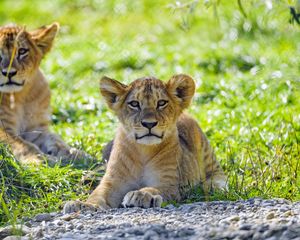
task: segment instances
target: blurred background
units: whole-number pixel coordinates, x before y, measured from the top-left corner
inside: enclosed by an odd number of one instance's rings
[[[299,155],[300,123],[300,60],[299,10],[296,1],[280,0],[243,0],[224,1],[220,0],[184,1],[162,0],[158,1],[144,0],[135,1],[127,0],[22,0],[1,0],[0,5],[0,19],[1,25],[13,23],[23,26],[28,30],[33,30],[39,26],[59,22],[61,27],[53,49],[44,60],[41,67],[48,79],[53,92],[52,97],[54,131],[62,135],[65,140],[72,145],[85,150],[101,160],[101,148],[113,137],[117,122],[114,116],[106,107],[100,96],[98,87],[100,78],[105,75],[127,83],[139,77],[151,75],[166,81],[175,73],[185,73],[191,75],[196,81],[197,91],[189,111],[198,121],[210,140],[222,165],[229,177],[230,190],[227,195],[215,198],[232,199],[247,198],[256,196],[267,197],[282,197],[294,200],[300,199]],[[79,177],[66,180],[72,171],[66,171],[62,182],[68,182],[57,195],[72,191],[72,184],[77,184]],[[45,169],[44,175],[54,175],[48,186],[57,184],[62,169],[54,174]],[[191,193],[190,201],[198,200],[203,198],[197,192]],[[52,211],[58,200],[53,198]]]

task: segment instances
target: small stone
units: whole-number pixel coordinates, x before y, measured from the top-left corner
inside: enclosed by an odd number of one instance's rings
[[[53,217],[58,217],[59,213],[55,212],[51,212],[50,215]]]
[[[270,237],[269,237],[264,240],[278,240],[278,237],[274,236]]]
[[[74,234],[72,233],[68,232],[63,234],[61,239],[69,239],[72,240],[70,239],[75,239],[74,236]]]
[[[131,228],[126,231],[128,233],[132,235],[140,236],[138,235],[144,235],[144,231],[139,228],[134,228],[136,227],[132,228]]]
[[[284,218],[280,218],[275,221],[280,224],[284,224],[284,225],[288,223],[289,222],[288,219]]]
[[[57,235],[61,233],[65,233],[67,231],[63,228],[58,228],[54,231],[54,235]]]
[[[273,225],[268,231],[264,232],[263,237],[264,238],[277,237],[278,240],[279,238],[286,229],[287,231],[287,226],[279,226]]]
[[[38,228],[34,231],[33,235],[35,239],[39,239],[43,237],[44,236],[42,228],[38,227],[40,228]]]
[[[253,231],[245,230],[240,230],[237,235],[237,237],[238,235],[240,239],[251,239],[251,237],[252,237],[254,233]]]
[[[266,219],[269,220],[275,218],[275,213],[274,212],[270,212],[266,215]]]
[[[189,204],[187,205],[183,205],[178,208],[183,212],[187,212],[188,213],[193,211],[196,207],[195,205]]]
[[[299,236],[299,231],[298,233],[293,231],[289,229],[287,230],[284,232],[283,231],[282,238],[285,239],[293,239]]]
[[[27,222],[30,232],[24,237],[12,236],[15,232],[7,236],[20,240],[39,239],[60,239],[64,240],[79,239],[121,239],[119,238],[155,240],[164,239],[251,239],[255,240],[266,239],[272,240],[279,239],[294,239],[300,240],[300,227],[299,223],[300,211],[300,202],[292,203],[289,205],[273,199],[265,200],[255,198],[251,200],[241,200],[233,202],[225,202],[219,201],[184,204],[177,208],[172,205],[168,206],[162,210],[158,209],[125,208],[111,209],[105,212],[89,212],[66,215],[59,213],[51,213],[49,219],[43,217],[44,214],[40,214]]]
[[[81,217],[80,216],[80,212],[74,212],[76,213],[66,214],[61,217],[62,220],[67,221],[73,220],[73,219]],[[84,217],[87,218],[87,216]]]
[[[185,228],[180,230],[179,231],[178,236],[182,238],[183,237],[185,237],[190,236],[195,234],[195,233],[194,229],[190,228]]]
[[[235,222],[240,220],[240,217],[238,215],[235,215],[231,216],[227,218],[223,219],[230,222]]]
[[[281,204],[285,204],[290,205],[291,203],[292,202],[286,199],[280,198],[276,198],[273,200],[276,200],[279,204],[283,205]]]
[[[166,227],[165,229],[165,225],[158,224],[154,224],[152,225],[147,229],[152,230],[158,233],[159,234],[163,234],[167,232]]]
[[[260,205],[263,207],[270,207],[274,206],[274,203],[270,201],[266,201],[268,202],[264,202]]]
[[[67,225],[66,229],[69,231],[74,229],[74,225],[70,224],[71,225]]]
[[[291,209],[287,206],[282,206],[284,207],[279,208],[279,212],[283,213]]]
[[[227,219],[223,219],[218,222],[221,224],[229,225],[230,223]]]
[[[81,230],[85,227],[84,226],[83,224],[78,224],[76,227],[76,229]]]
[[[167,204],[169,205],[165,206],[165,210],[166,209],[170,210],[175,209],[175,206],[171,204]]]
[[[256,205],[260,205],[261,204],[261,200],[259,199],[255,199],[253,204]]]
[[[9,236],[3,239],[4,240],[29,240],[29,238],[28,237],[16,236]]]
[[[252,240],[261,240],[262,238],[262,234],[259,232],[255,232],[252,237]]]
[[[144,235],[143,238],[145,240],[158,240],[160,239],[159,234],[155,231],[151,230],[147,230]]]
[[[122,231],[117,231],[114,233],[114,237],[120,237],[121,238],[125,236],[125,233]]]
[[[107,219],[113,219],[113,216],[112,215],[108,215],[104,218]]]
[[[235,209],[240,210],[244,208],[244,205],[240,204],[238,204],[235,208]]]
[[[241,226],[240,224],[239,230],[249,230],[253,227],[252,226],[251,224],[242,224]]]
[[[257,231],[262,233],[268,230],[269,230],[270,226],[265,224],[260,226],[259,226],[257,230],[259,230]]]
[[[29,228],[31,228],[32,227],[32,223],[28,222],[25,222],[24,225]]]
[[[52,218],[51,214],[47,213],[44,213],[36,215],[34,220],[37,222],[48,221],[50,221]]]
[[[62,226],[64,224],[62,220],[58,219],[57,219],[52,222],[52,223],[58,226]]]
[[[219,232],[214,229],[209,229],[209,233],[208,231],[207,236],[208,238],[212,238],[215,237],[218,233]]]
[[[10,225],[2,228],[0,228],[0,239],[3,239],[9,236],[13,236],[13,234],[17,234],[22,236],[28,234],[30,232],[30,228],[29,228],[24,225],[16,225],[14,226]]]
[[[287,211],[282,214],[283,217],[289,217],[294,215],[292,211],[290,210]]]

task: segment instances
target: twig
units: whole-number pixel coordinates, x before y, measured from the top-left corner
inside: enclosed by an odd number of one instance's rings
[[[237,0],[237,1],[239,8],[240,11],[245,18],[247,18],[247,15],[245,11],[241,2],[241,0]]]

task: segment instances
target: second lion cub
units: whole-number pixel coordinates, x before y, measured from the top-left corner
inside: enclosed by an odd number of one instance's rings
[[[129,85],[125,85],[115,80],[105,77],[100,80],[100,90],[107,104],[116,114],[120,122],[114,141],[106,172],[99,186],[95,189],[86,202],[74,201],[68,202],[64,208],[64,213],[76,211],[86,208],[100,208],[105,209],[118,207],[122,205],[126,207],[160,207],[163,200],[180,200],[184,198],[190,187],[202,184],[205,189],[226,189],[226,177],[223,172],[206,137],[195,120],[182,112],[188,107],[194,94],[195,86],[193,79],[186,75],[181,74],[174,76],[166,83],[152,77],[147,77],[136,80]]]

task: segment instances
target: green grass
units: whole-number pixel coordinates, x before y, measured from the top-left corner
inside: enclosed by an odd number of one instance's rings
[[[217,156],[229,177],[229,194],[215,193],[210,199],[227,199],[232,200],[257,196],[265,198],[282,197],[295,201],[300,199],[300,107],[299,26],[288,24],[289,12],[284,4],[275,4],[269,12],[264,5],[244,5],[245,10],[249,15],[247,19],[243,18],[235,1],[228,3],[224,0],[217,8],[218,17],[214,14],[213,7],[207,8],[200,3],[191,10],[186,8],[174,10],[169,6],[176,1],[138,1],[120,0],[110,1],[96,0],[84,1],[76,0],[14,1],[3,0],[0,4],[0,19],[2,24],[14,22],[32,29],[57,20],[61,25],[61,29],[52,52],[43,60],[42,68],[52,88],[53,130],[58,133],[71,145],[83,149],[100,160],[102,147],[113,137],[117,122],[116,117],[108,110],[100,96],[98,88],[100,76],[106,75],[127,82],[146,75],[153,75],[166,81],[175,73],[183,72],[193,76],[197,84],[197,91],[189,111],[199,122],[215,149]],[[59,168],[33,168],[20,166],[4,145],[1,149],[0,172],[1,181],[0,192],[0,224],[13,223],[18,219],[42,212],[58,211],[66,200],[78,198],[84,199],[96,183],[93,179],[87,182],[82,180],[83,170],[76,170],[69,167]],[[189,201],[195,201],[204,199],[198,190],[191,194]]]

